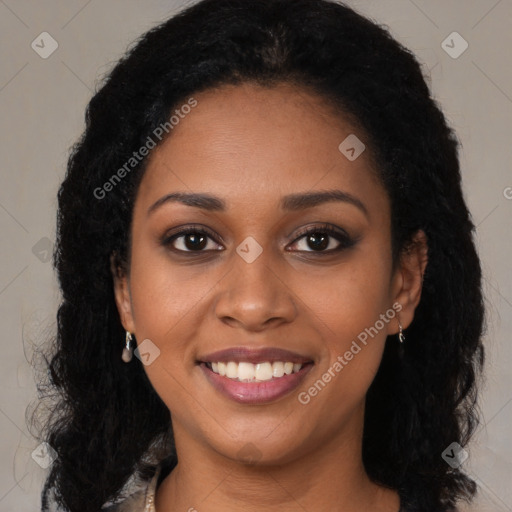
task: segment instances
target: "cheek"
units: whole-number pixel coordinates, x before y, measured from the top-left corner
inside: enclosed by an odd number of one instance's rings
[[[180,268],[169,265],[158,251],[144,250],[142,241],[137,249],[133,251],[130,272],[130,283],[133,313],[137,343],[139,345],[145,340],[151,340],[149,346],[157,355],[152,363],[144,367],[151,379],[157,379],[153,384],[157,389],[159,378],[166,379],[169,387],[169,374],[177,377],[185,372],[184,363],[189,364],[188,349],[191,344],[187,343],[189,336],[194,336],[194,326],[191,320],[194,314],[194,308],[201,299],[201,286],[190,286],[190,282]]]
[[[149,365],[145,366],[145,370],[155,389],[170,409],[177,404],[179,410],[191,398],[184,388],[196,369],[197,340],[203,339],[211,333],[204,324],[211,314],[211,298],[216,286],[225,274],[225,269],[191,264],[178,264],[172,261],[165,252],[165,248],[156,247],[143,237],[138,240],[134,237],[134,248],[132,255],[130,274],[132,299],[132,309],[135,322],[137,344],[148,338],[157,348],[158,357]]]
[[[182,328],[181,325],[187,323],[194,314],[194,309],[212,286],[212,275],[199,266],[172,263],[166,252],[166,248],[158,246],[143,236],[138,240],[134,238],[134,249],[132,255],[130,274],[133,310],[136,327],[148,337],[152,337],[156,340],[173,339],[172,331]]]
[[[150,339],[149,349],[152,354],[150,364],[144,365],[144,369],[153,387],[169,409],[178,417],[184,411],[193,411],[197,404],[187,387],[190,373],[194,369],[193,340],[199,336],[197,316],[201,311],[202,299],[213,284],[208,285],[208,278],[197,276],[192,278],[190,273],[168,263],[161,256],[149,255],[141,251],[132,255],[131,278],[132,302],[136,331],[137,344],[142,348],[140,344]]]
[[[313,311],[315,316],[324,327],[326,334],[330,334],[329,338],[335,339],[333,345],[339,344],[339,349],[343,348],[348,340],[352,340],[366,328],[373,326],[381,314],[389,308],[391,262],[385,246],[380,249],[378,244],[367,240],[341,264],[326,271],[322,270],[316,270],[301,276],[297,288],[306,303]]]
[[[390,310],[389,296],[389,286],[391,262],[384,251],[361,251],[346,266],[342,266],[322,283],[322,294],[310,287],[310,303],[324,339],[324,360],[328,361],[321,371],[336,375],[332,380],[333,391],[337,389],[343,391],[344,396],[352,395],[353,400],[362,399],[373,379],[379,367],[389,327],[393,325],[394,310]]]

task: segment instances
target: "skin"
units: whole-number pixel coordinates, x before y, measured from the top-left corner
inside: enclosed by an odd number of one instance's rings
[[[134,205],[130,269],[125,276],[113,269],[116,301],[123,327],[134,334],[138,343],[149,338],[161,353],[145,370],[153,386],[171,412],[179,464],[162,483],[156,493],[156,512],[193,511],[292,511],[399,512],[399,494],[370,481],[363,467],[361,452],[365,396],[379,366],[387,336],[399,332],[396,316],[306,405],[299,403],[297,393],[307,390],[350,348],[352,341],[397,302],[401,304],[400,318],[404,331],[411,322],[420,299],[423,273],[426,265],[426,240],[423,231],[417,234],[415,247],[403,255],[396,270],[392,271],[389,198],[374,174],[369,149],[350,162],[337,147],[352,132],[364,141],[364,135],[312,93],[284,84],[269,88],[246,84],[205,91],[194,96],[198,103],[160,146],[153,150]],[[196,363],[200,355],[239,345],[284,348],[310,357],[316,363],[299,388],[273,403],[243,406],[223,396],[211,386]],[[356,196],[366,207],[368,214],[348,202],[329,202],[287,213],[278,206],[283,195],[338,189]],[[209,193],[226,201],[226,211],[209,211],[175,202],[166,202],[149,214],[147,209],[163,196],[176,191]],[[341,243],[330,235],[329,246],[320,251],[303,236],[298,238],[300,228],[330,223],[357,240],[353,246],[328,254]],[[161,240],[175,228],[192,224],[207,226],[216,236],[194,254],[184,235],[165,246]],[[248,235],[254,238],[264,250],[254,262],[248,264],[235,250]],[[246,464],[240,451],[251,443],[257,451],[257,464]]]

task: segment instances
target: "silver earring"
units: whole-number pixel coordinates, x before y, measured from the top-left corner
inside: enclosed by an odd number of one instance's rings
[[[133,354],[133,349],[130,345],[130,344],[132,340],[132,336],[130,332],[126,331],[125,347],[123,349],[122,356],[122,360],[126,363],[130,362],[132,358]]]
[[[405,339],[405,337],[403,333],[403,329],[401,324],[399,320],[399,332],[398,336],[400,343],[403,343]]]

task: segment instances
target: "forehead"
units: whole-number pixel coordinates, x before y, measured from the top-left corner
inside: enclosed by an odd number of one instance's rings
[[[379,203],[374,194],[382,196],[385,192],[375,176],[373,160],[364,146],[365,135],[317,95],[284,83],[271,88],[248,84],[234,86],[230,85],[194,94],[195,107],[181,110],[179,104],[170,135],[150,154],[146,171],[141,183],[137,200],[146,206],[163,195],[174,191],[189,192],[208,192],[226,198],[227,207],[254,205],[279,197],[299,191],[337,189],[365,196],[374,203]]]

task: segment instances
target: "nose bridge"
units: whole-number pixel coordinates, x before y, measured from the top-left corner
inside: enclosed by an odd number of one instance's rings
[[[237,248],[232,257],[231,270],[222,281],[223,287],[215,306],[215,312],[218,318],[224,321],[235,321],[249,329],[255,330],[262,329],[270,319],[285,321],[292,321],[296,312],[295,304],[290,290],[281,279],[270,249],[258,248],[252,240],[246,239]]]

